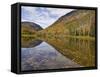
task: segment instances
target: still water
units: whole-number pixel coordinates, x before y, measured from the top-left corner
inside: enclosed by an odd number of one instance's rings
[[[23,71],[26,70],[36,70],[51,69],[68,68],[74,68],[81,67],[94,66],[95,60],[95,44],[94,40],[88,40],[76,39],[72,39],[68,38],[70,39],[52,38],[54,39],[45,39],[45,41],[41,40],[33,39],[24,39],[22,40],[23,44],[22,42],[21,55],[21,68]]]

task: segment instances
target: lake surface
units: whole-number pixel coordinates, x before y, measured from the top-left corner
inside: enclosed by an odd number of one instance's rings
[[[22,41],[23,43],[22,42],[21,55],[21,70],[36,70],[51,69],[68,68],[74,68],[81,67],[94,66],[95,64],[95,41],[93,40],[86,40],[78,39],[66,38],[68,39],[56,38],[50,39],[40,40],[29,38],[29,39],[24,38]]]

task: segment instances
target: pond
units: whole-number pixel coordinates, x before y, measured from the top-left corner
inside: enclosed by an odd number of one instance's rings
[[[52,69],[69,68],[85,67],[90,66],[94,66],[95,60],[95,41],[93,40],[87,40],[68,38],[64,39],[66,38],[61,39],[63,38],[54,38],[42,40],[29,38],[25,38],[22,40],[21,57],[21,69],[22,71],[29,70],[35,70]]]

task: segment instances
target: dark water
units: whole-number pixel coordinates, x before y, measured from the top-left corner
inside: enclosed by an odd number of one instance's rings
[[[69,38],[65,39],[57,38],[49,39],[45,39],[45,41],[41,40],[34,39],[30,38],[25,38],[22,40],[21,57],[21,69],[24,70],[34,70],[51,69],[68,68],[85,67],[94,66],[95,64],[95,40],[89,40],[75,39]]]

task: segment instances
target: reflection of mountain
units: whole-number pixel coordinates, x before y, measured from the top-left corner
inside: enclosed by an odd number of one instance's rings
[[[39,25],[32,22],[23,22],[21,23],[21,27],[22,31],[21,29],[23,35],[24,34],[33,34],[38,31],[43,29],[39,26]]]
[[[75,39],[71,38],[43,38],[45,39],[41,39],[46,42],[56,49],[56,50],[62,54],[67,58],[68,58],[77,64],[79,64],[80,66],[84,66],[88,67],[91,66],[95,66],[95,41],[93,40],[76,39],[74,38]],[[22,48],[32,48],[41,44],[42,42],[43,41],[39,40],[32,38],[34,39],[27,37],[29,38],[23,38],[22,41]],[[47,50],[49,54],[50,49],[47,49]],[[41,51],[41,53],[43,52],[45,51]],[[42,47],[43,48],[45,45]]]
[[[82,66],[88,66],[86,67],[90,66],[94,66],[95,64],[95,41],[93,40],[87,40],[77,39],[73,38],[75,39],[71,38],[62,38],[64,39],[58,38],[54,38],[50,39],[48,38],[43,39],[56,49],[58,50],[58,52],[62,53],[62,54],[71,60],[77,63],[78,64],[80,64]]]
[[[51,34],[51,36],[56,35],[63,35],[61,36],[67,35],[82,36],[95,36],[95,11],[91,10],[76,10],[74,11],[73,11],[65,15],[60,18],[53,24],[44,30],[40,31],[40,33],[45,33],[45,34],[50,36]]]
[[[21,47],[26,48],[31,48],[36,46],[42,43],[42,41],[37,39],[34,39],[30,37],[23,37],[21,40]]]
[[[21,62],[22,66],[22,70],[36,70],[51,69],[66,68],[71,68],[75,67],[73,68],[82,67],[80,65],[74,62],[60,53],[53,47],[47,43],[45,42],[43,42],[37,46],[33,48],[22,48],[22,52],[21,50],[22,56],[21,55],[22,59],[22,64]]]

